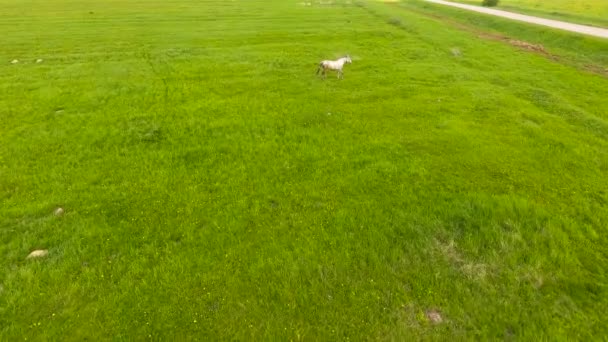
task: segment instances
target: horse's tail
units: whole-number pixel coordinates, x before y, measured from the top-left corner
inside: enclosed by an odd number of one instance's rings
[[[316,74],[318,75],[320,71],[324,69],[324,63],[323,61],[318,64],[318,68]]]

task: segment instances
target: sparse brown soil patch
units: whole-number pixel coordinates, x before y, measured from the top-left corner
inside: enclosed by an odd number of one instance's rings
[[[427,310],[426,312],[426,316],[431,323],[435,324],[439,324],[443,322],[443,318],[441,314],[436,310]]]
[[[509,39],[506,41],[512,45],[518,47],[528,50],[545,54],[549,54],[541,44],[534,44],[523,41],[513,39]]]

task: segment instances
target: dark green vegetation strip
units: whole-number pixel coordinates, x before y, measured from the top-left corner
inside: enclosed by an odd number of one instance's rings
[[[608,190],[607,78],[461,30],[404,7],[374,3],[303,4],[298,1],[119,1],[101,2],[57,0],[20,2],[0,0],[2,40],[0,79],[0,340],[221,339],[256,340],[463,339],[597,339],[606,335]],[[344,80],[314,78],[317,61],[350,52],[355,62],[346,68]],[[33,249],[49,249],[49,256],[39,260],[24,260]],[[595,54],[597,41],[577,48],[577,54]],[[62,217],[52,215],[57,206],[66,209]],[[439,313],[442,323],[432,323]]]

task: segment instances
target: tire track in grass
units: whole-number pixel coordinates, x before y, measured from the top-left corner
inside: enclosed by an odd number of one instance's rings
[[[160,80],[163,85],[164,91],[164,100],[163,102],[166,106],[168,102],[169,92],[169,86],[167,80],[167,78],[162,76],[162,74],[158,68],[155,65],[152,60],[152,58],[149,51],[144,51],[142,55],[142,58],[146,61],[153,73],[156,77],[159,81]]]

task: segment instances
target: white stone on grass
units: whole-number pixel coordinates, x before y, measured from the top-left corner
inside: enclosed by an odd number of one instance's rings
[[[48,250],[33,250],[27,257],[27,259],[40,258],[44,257],[48,255]]]

